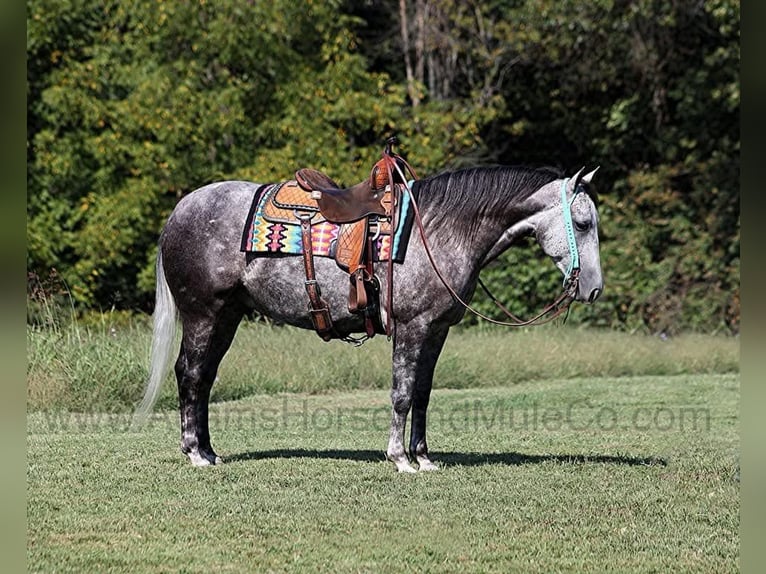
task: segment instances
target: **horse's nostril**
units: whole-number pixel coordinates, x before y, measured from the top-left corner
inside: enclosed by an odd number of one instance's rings
[[[589,303],[593,303],[597,300],[601,293],[601,289],[596,288],[592,291],[589,297]]]

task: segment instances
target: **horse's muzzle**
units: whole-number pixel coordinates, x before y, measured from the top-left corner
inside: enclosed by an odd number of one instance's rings
[[[598,288],[594,289],[593,289],[588,297],[587,302],[590,304],[594,303],[599,297],[602,293],[602,289]]]

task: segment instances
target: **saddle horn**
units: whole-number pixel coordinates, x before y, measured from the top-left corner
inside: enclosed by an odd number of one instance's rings
[[[395,155],[393,151],[393,146],[399,145],[400,141],[396,135],[386,138],[384,150],[384,154],[391,156]]]

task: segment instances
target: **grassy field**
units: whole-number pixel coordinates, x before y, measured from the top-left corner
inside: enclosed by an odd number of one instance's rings
[[[457,331],[451,335],[438,366],[429,418],[429,442],[441,472],[399,476],[384,458],[389,415],[390,346],[379,337],[360,349],[324,344],[312,333],[245,323],[219,373],[211,415],[212,441],[227,464],[203,469],[193,468],[179,452],[175,386],[169,378],[156,413],[139,433],[130,427],[132,407],[142,394],[149,343],[147,324],[112,325],[104,323],[28,330],[27,547],[29,571],[200,572],[515,572],[735,572],[739,570],[739,342],[733,338],[692,335],[669,339],[566,328],[519,331]]]
[[[433,394],[430,438],[441,472],[400,475],[383,459],[389,410],[386,391],[261,395],[215,405],[211,421],[214,442],[227,464],[203,469],[191,467],[177,450],[177,423],[172,413],[158,413],[141,433],[128,432],[128,415],[87,415],[41,412],[28,417],[28,565],[30,571],[203,572],[287,571],[292,572],[735,572],[739,570],[738,374],[558,379],[481,389],[438,390]]]

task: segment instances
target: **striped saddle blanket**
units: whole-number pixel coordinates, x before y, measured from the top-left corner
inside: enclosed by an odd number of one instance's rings
[[[355,235],[355,227],[359,222],[339,224],[327,221],[319,211],[316,201],[293,180],[265,185],[257,190],[245,224],[240,251],[265,255],[302,255],[301,226],[296,214],[303,211],[314,212],[311,228],[313,255],[337,259],[338,265],[345,269],[345,262],[336,257],[338,247]],[[413,217],[409,195],[406,191],[401,193],[397,228],[392,231],[389,217],[369,216],[369,233],[373,236],[372,249],[373,261],[387,261],[393,249],[393,261],[403,263],[412,227]]]

